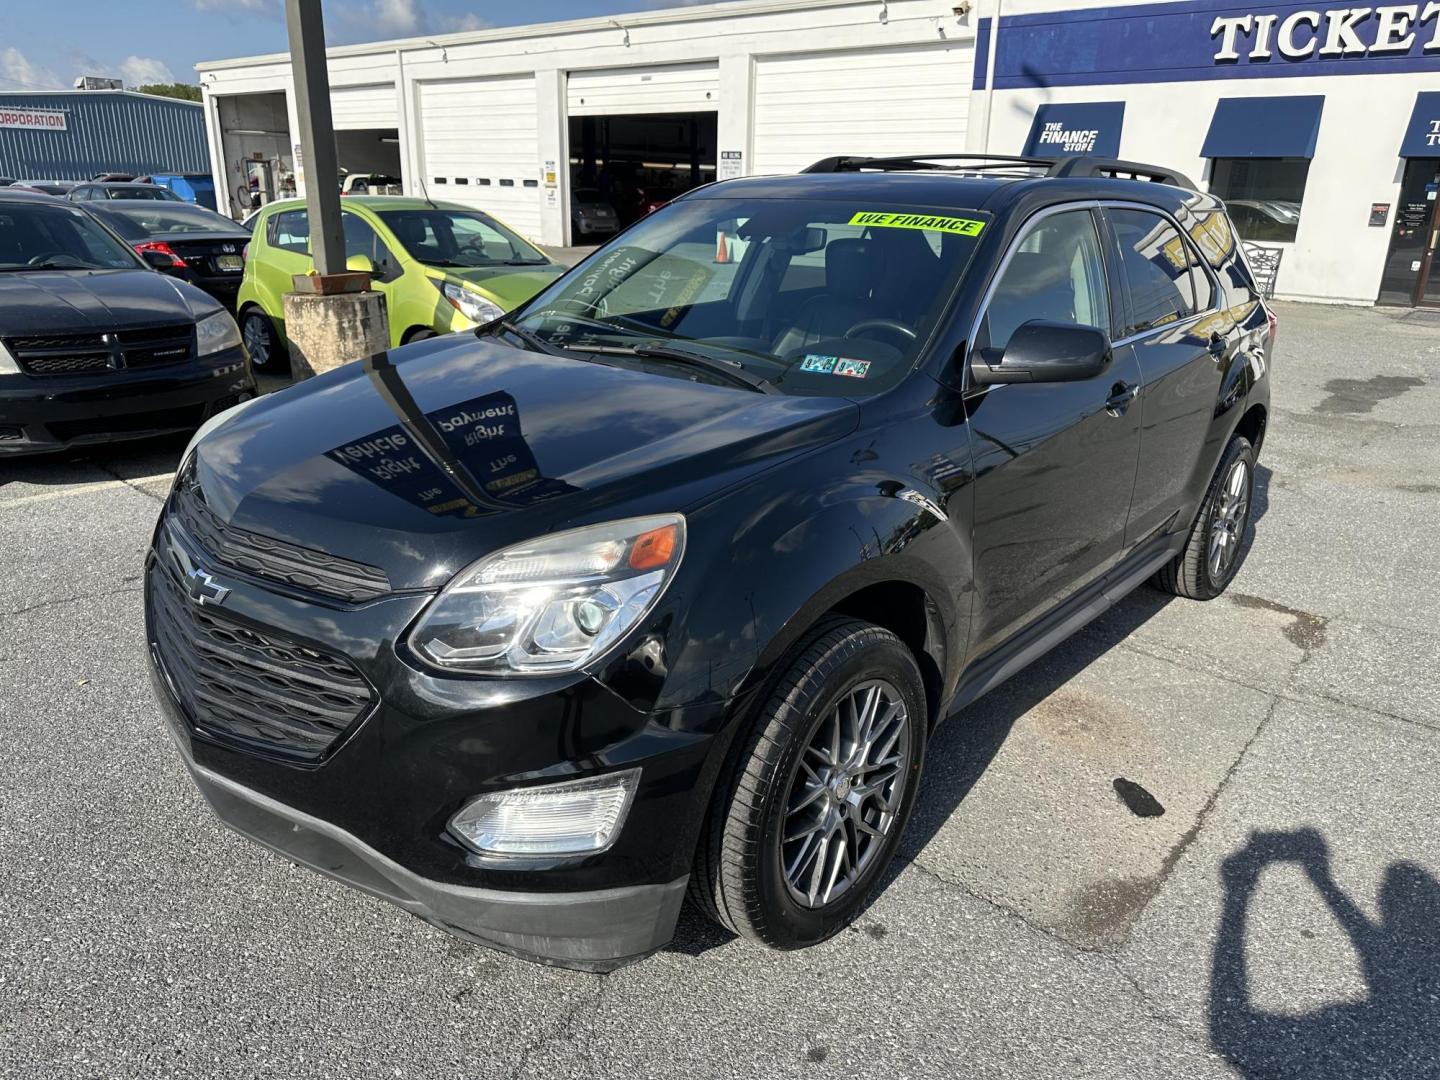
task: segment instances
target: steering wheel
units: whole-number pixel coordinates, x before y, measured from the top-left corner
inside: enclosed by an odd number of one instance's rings
[[[78,263],[83,262],[71,253],[57,250],[53,250],[40,253],[28,260],[27,266],[40,266],[55,259],[68,260]]]
[[[868,330],[884,330],[894,332],[912,341],[918,338],[915,330],[895,320],[886,318],[872,318],[854,324],[843,334],[843,338],[852,338]]]

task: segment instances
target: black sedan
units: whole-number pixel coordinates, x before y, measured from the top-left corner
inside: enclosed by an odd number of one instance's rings
[[[233,309],[243,270],[242,252],[251,235],[230,219],[209,210],[188,204],[147,200],[118,200],[86,207],[163,272],[194,284]]]
[[[233,318],[212,298],[195,287],[155,272],[145,259],[80,207],[45,196],[0,191],[0,456],[39,452],[197,428],[208,418],[255,395],[255,383]]]

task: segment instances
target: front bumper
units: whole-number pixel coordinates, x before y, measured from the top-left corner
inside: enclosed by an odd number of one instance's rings
[[[0,375],[0,456],[50,452],[71,447],[145,437],[194,429],[217,411],[238,403],[240,395],[256,393],[255,383],[243,350],[236,348],[171,366],[83,375],[38,376]]]
[[[537,961],[592,971],[610,970],[646,956],[666,944],[672,936],[687,884],[685,876],[667,883],[565,893],[519,892],[461,886],[435,881],[416,874],[335,825],[299,811],[200,766],[184,754],[191,776],[217,816],[230,828],[297,863],[398,906],[448,932]]]
[[[430,596],[405,592],[359,605],[324,603],[255,579],[214,561],[175,524],[173,495],[146,570],[146,615],[153,686],[187,766],[213,809],[227,825],[293,860],[398,905],[450,932],[543,962],[600,971],[633,961],[665,945],[673,933],[713,775],[723,703],[649,713],[584,675],[552,680],[463,679],[431,674],[407,663],[395,646]],[[320,757],[303,761],[283,758],[218,726],[210,705],[188,705],[180,658],[160,645],[175,638],[157,630],[177,602],[161,585],[177,544],[186,545],[191,562],[227,590],[221,607],[193,601],[212,620],[223,619],[236,635],[265,634],[274,659],[288,644],[345,658],[375,692],[370,703]],[[642,776],[620,834],[605,852],[574,857],[527,858],[483,856],[461,845],[445,828],[454,812],[479,794],[638,767]]]

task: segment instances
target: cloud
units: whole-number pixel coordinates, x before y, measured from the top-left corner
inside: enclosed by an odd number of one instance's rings
[[[277,0],[189,0],[190,5],[198,11],[215,11],[233,14],[244,11],[253,11],[258,12],[270,10],[277,6]]]
[[[169,67],[159,60],[130,55],[119,66],[120,75],[127,86],[134,86],[172,83],[176,81],[173,73]]]
[[[421,10],[418,0],[372,0],[369,20],[381,36],[402,36],[423,32],[428,29],[430,22],[428,15]]]
[[[443,21],[442,28],[445,32],[459,32],[485,29],[495,26],[493,22],[473,13],[468,13],[463,15],[446,17]]]
[[[7,89],[29,90],[68,89],[69,85],[50,69],[32,62],[17,48],[11,46],[0,51],[0,85]]]

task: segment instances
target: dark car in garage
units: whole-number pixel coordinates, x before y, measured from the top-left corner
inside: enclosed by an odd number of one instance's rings
[[[233,309],[244,268],[243,252],[251,234],[228,218],[202,207],[159,200],[117,200],[86,205],[88,209],[163,272],[200,288]]]
[[[206,419],[253,396],[256,388],[234,319],[215,299],[193,286],[156,272],[144,258],[81,207],[46,196],[0,192],[0,456],[40,452],[197,428]]]
[[[1172,172],[1128,161],[947,157],[825,160],[803,175],[730,179],[686,193],[618,236],[522,306],[484,325],[348,365],[223,416],[185,455],[146,563],[147,635],[157,693],[186,766],[221,819],[287,858],[384,898],[458,935],[553,963],[603,970],[655,951],[671,939],[683,897],[732,933],[783,950],[818,943],[852,923],[885,875],[912,812],[933,729],[1145,583],[1197,601],[1220,596],[1241,567],[1267,419],[1276,330],[1220,201]],[[737,252],[717,262],[716,235],[735,237]]]

